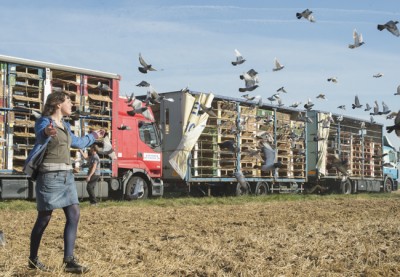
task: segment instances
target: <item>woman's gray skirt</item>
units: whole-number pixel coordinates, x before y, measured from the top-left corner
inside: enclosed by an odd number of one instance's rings
[[[37,211],[46,211],[64,207],[79,203],[74,176],[72,170],[65,171],[63,170],[61,171],[39,172],[36,183],[36,193]]]

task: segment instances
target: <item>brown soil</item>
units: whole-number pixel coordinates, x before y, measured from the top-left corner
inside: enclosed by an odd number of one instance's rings
[[[108,207],[82,207],[75,254],[82,263],[90,266],[92,271],[85,276],[400,276],[400,225],[399,220],[400,200],[395,198],[370,199],[348,198],[257,203],[252,202],[244,205],[226,205],[171,207],[138,206]],[[0,248],[0,276],[70,276],[63,273],[61,266],[63,243],[64,216],[61,210],[56,210],[44,235],[39,254],[44,263],[54,268],[54,272],[46,275],[27,268],[29,237],[36,215],[35,211],[12,212],[0,210],[0,227],[5,233],[7,244]]]

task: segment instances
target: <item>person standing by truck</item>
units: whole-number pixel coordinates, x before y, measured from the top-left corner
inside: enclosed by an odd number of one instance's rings
[[[44,157],[39,169],[36,182],[36,200],[38,213],[37,218],[32,230],[30,240],[30,254],[28,262],[28,267],[32,269],[38,269],[44,271],[50,271],[50,269],[41,262],[38,257],[38,251],[43,234],[51,218],[52,213],[54,209],[62,208],[66,217],[66,221],[64,231],[64,260],[63,258],[64,271],[72,273],[84,273],[90,270],[88,267],[80,265],[74,257],[74,250],[80,213],[78,197],[71,164],[70,147],[81,148],[88,147],[94,143],[96,139],[104,135],[104,130],[95,131],[82,137],[77,137],[72,133],[70,125],[64,121],[64,117],[72,114],[72,102],[68,95],[62,92],[54,92],[48,95],[43,111],[42,116],[36,120],[35,127],[36,142],[32,152],[50,136],[51,140],[47,145],[47,149]],[[28,160],[33,155],[29,154]]]
[[[87,183],[87,191],[89,195],[89,198],[90,204],[95,205],[97,204],[97,201],[95,193],[95,187],[97,183],[100,178],[100,159],[98,155],[99,147],[95,144],[93,144],[90,148],[89,152],[90,156],[88,156],[81,148],[80,151],[84,159],[88,161],[89,169],[88,174],[86,179]]]

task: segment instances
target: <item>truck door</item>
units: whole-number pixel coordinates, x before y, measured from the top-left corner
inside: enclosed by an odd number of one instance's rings
[[[139,132],[138,151],[137,155],[138,159],[142,159],[144,163],[150,172],[151,177],[159,177],[161,173],[161,141],[160,134],[154,122],[148,122],[140,121],[138,125]]]

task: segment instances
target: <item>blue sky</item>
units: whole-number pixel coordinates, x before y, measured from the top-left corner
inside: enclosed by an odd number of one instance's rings
[[[369,114],[362,109],[351,110],[351,106],[357,93],[362,104],[384,101],[393,112],[399,110],[400,96],[393,96],[400,81],[398,67],[400,63],[400,37],[396,37],[385,30],[381,32],[377,30],[376,25],[400,19],[400,1],[372,1],[368,0],[344,1],[166,1],[110,1],[92,0],[80,1],[40,0],[35,1],[21,0],[17,1],[2,1],[0,23],[3,28],[0,43],[0,54],[121,74],[121,94],[146,94],[146,89],[134,86],[145,79],[159,92],[178,90],[188,85],[191,90],[207,92],[239,98],[242,94],[237,90],[244,85],[239,75],[252,68],[259,72],[260,87],[251,93],[266,98],[274,94],[279,87],[284,86],[288,93],[281,96],[286,106],[297,101],[304,102],[311,98],[316,109],[344,114],[369,120]],[[148,63],[161,70],[144,75],[137,70],[139,51]],[[366,44],[356,49],[349,49],[347,45],[353,42],[352,33],[354,28],[363,35]],[[303,19],[299,20],[294,15],[308,8],[313,11],[316,23],[311,23]],[[234,67],[229,63],[235,59],[234,48],[239,50],[246,60],[244,64]],[[272,72],[275,56],[286,67],[280,72]],[[393,120],[386,120],[384,116],[376,116],[375,121],[387,125],[392,124]],[[400,139],[391,134],[390,139],[396,146],[400,146]],[[327,77],[336,76],[339,81],[336,85],[327,81]],[[319,93],[325,93],[327,100],[315,99]],[[342,104],[347,106],[346,112],[336,108]],[[382,78],[372,78],[378,72],[385,74]]]

